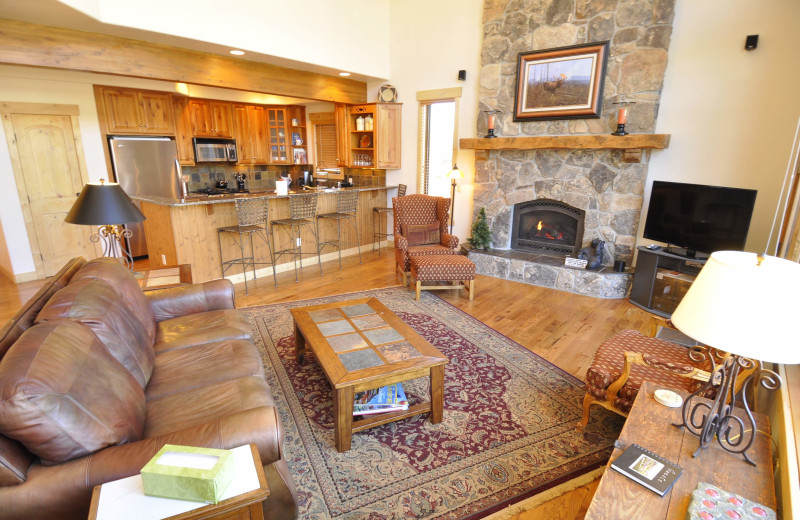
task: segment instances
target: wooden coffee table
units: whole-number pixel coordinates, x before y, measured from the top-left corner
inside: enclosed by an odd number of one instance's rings
[[[440,423],[443,418],[443,395],[444,367],[448,360],[445,356],[402,321],[374,297],[290,309],[295,325],[295,339],[298,363],[302,364],[307,346],[313,351],[333,389],[334,417],[334,439],[336,450],[343,452],[350,450],[352,433],[422,413],[431,412],[431,423]],[[409,406],[408,410],[371,415],[357,420],[353,418],[354,393],[420,377],[430,377],[430,401]]]

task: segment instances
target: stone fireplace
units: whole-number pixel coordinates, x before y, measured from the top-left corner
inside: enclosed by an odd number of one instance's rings
[[[484,37],[481,54],[480,111],[496,110],[495,135],[505,137],[608,135],[616,129],[616,101],[631,101],[626,129],[633,134],[654,133],[672,27],[675,0],[485,0],[483,20]],[[622,150],[602,149],[496,149],[476,154],[473,205],[475,213],[484,207],[492,236],[492,254],[475,259],[478,272],[600,297],[625,297],[628,281],[623,281],[607,267],[615,260],[631,261],[635,245],[650,152],[645,150],[639,163],[628,163]],[[518,53],[603,41],[611,42],[600,119],[559,119],[521,122],[513,121]],[[515,207],[540,199],[559,201],[584,213],[583,236],[575,229],[577,243],[561,244],[564,238],[537,240],[534,247],[518,238],[521,230],[528,234],[530,225],[515,218]],[[602,271],[563,270],[563,257],[589,245],[594,238],[606,242]],[[477,136],[486,135],[486,116],[480,112],[477,123]],[[558,246],[567,251],[549,252],[547,248]],[[557,238],[562,230],[544,230]]]
[[[585,211],[559,201],[547,199],[537,199],[516,204],[513,209],[512,220],[511,249],[524,252],[538,252],[568,256],[576,256],[581,247],[584,230]]]

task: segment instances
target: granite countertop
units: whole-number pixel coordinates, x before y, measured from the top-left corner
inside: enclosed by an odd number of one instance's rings
[[[134,200],[143,201],[164,206],[186,206],[212,204],[227,203],[233,202],[239,198],[249,198],[266,196],[271,199],[288,198],[288,195],[277,195],[271,190],[255,188],[248,193],[235,193],[219,195],[191,194],[182,201],[166,197],[150,196],[131,196],[130,198]],[[289,194],[318,192],[321,195],[334,194],[338,191],[356,189],[362,191],[386,190],[396,188],[398,186],[369,186],[367,187],[341,188],[330,188],[322,190],[289,190]]]

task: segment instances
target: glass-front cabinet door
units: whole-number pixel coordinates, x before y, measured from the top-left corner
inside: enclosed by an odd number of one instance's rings
[[[288,134],[286,122],[286,110],[283,108],[271,108],[267,110],[267,120],[269,140],[270,159],[269,162],[273,164],[289,164],[288,150],[289,150],[287,135]]]

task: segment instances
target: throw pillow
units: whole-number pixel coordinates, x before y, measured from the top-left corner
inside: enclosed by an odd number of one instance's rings
[[[438,220],[428,224],[418,225],[413,225],[401,224],[402,235],[407,239],[409,246],[415,245],[440,244],[440,224]]]
[[[90,454],[107,446],[140,440],[146,413],[144,391],[131,374],[111,355],[88,327],[70,320],[54,320],[28,329],[7,352],[0,364],[0,433],[21,443],[45,465],[57,464]]]

